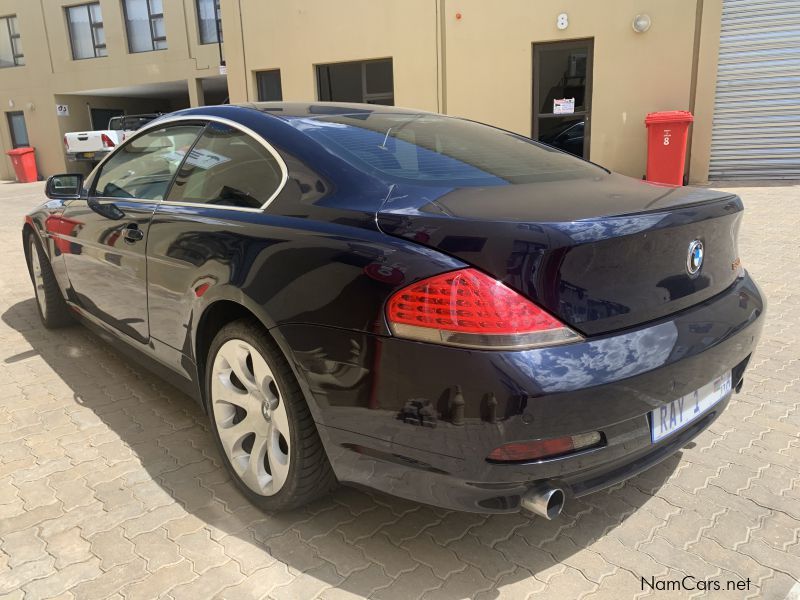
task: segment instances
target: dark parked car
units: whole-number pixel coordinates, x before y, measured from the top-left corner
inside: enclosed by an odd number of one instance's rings
[[[269,510],[296,506],[328,492],[337,481],[360,484],[420,502],[469,511],[501,512],[525,509],[552,519],[566,500],[615,484],[665,459],[710,425],[740,387],[763,322],[764,300],[739,261],[736,239],[744,208],[739,197],[711,190],[657,186],[624,177],[530,140],[480,124],[433,114],[367,105],[266,103],[189,109],[153,121],[117,149],[88,176],[55,175],[47,183],[48,202],[28,215],[22,234],[42,320],[47,327],[61,326],[76,316],[194,397],[208,413],[225,463],[250,500]]]
[[[540,136],[539,141],[579,157],[582,157],[584,153],[585,121],[580,120],[576,121],[568,121]]]

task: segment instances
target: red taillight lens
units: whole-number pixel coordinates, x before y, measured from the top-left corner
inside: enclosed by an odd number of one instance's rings
[[[69,150],[68,149],[68,143],[66,134],[63,138],[63,142],[65,149]]]
[[[115,146],[115,144],[107,134],[101,134],[101,139],[103,147],[108,148],[116,147]]]
[[[511,443],[498,447],[489,454],[487,460],[499,462],[515,462],[536,460],[555,457],[599,445],[603,438],[598,431],[573,436]]]
[[[578,341],[582,338],[551,315],[508,287],[475,269],[468,268],[435,276],[416,283],[395,293],[387,303],[387,317],[392,332],[399,337],[465,347],[492,349],[522,349]]]

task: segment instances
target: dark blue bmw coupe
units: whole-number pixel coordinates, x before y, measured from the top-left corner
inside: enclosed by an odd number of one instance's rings
[[[194,397],[207,412],[225,464],[246,495],[265,510],[292,508],[328,492],[338,482],[361,484],[416,501],[468,511],[495,512],[526,510],[552,519],[567,500],[623,481],[669,456],[711,425],[740,386],[763,324],[764,299],[740,263],[736,241],[744,207],[739,197],[711,190],[657,186],[627,178],[528,139],[478,123],[416,111],[364,105],[265,103],[190,109],[156,119],[116,149],[87,177],[72,174],[50,177],[46,190],[49,201],[28,215],[22,234],[43,325],[56,328],[77,317]]]

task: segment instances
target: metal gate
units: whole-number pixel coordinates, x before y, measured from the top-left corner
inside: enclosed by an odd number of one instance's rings
[[[710,162],[709,179],[738,178],[771,179],[800,179],[800,0],[724,0]]]

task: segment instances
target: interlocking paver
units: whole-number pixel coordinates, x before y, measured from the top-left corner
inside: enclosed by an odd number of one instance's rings
[[[45,544],[39,536],[35,528],[31,528],[3,535],[0,547],[7,558],[7,563],[8,567],[13,568],[27,562],[45,558],[48,556],[45,548]]]
[[[90,552],[90,543],[82,537],[80,529],[76,527],[63,531],[59,532],[49,537],[45,538],[47,551],[51,555],[55,558],[55,565],[56,569],[60,569],[70,564],[82,562],[89,560],[92,556]]]
[[[315,598],[326,589],[339,584],[345,579],[337,573],[332,564],[328,563],[324,563],[320,565],[300,574],[286,585],[275,588],[270,592],[270,598],[277,600],[294,600],[298,598]]]
[[[197,600],[197,598],[213,598],[224,589],[240,583],[245,577],[241,572],[235,562],[231,561],[209,569],[197,578],[188,583],[180,585],[169,593],[174,600]]]
[[[398,577],[394,578],[391,584],[385,587],[378,588],[374,593],[374,597],[384,600],[407,600],[420,598],[425,593],[430,590],[438,589],[444,582],[436,576],[430,568],[424,565],[419,565],[414,569],[403,573]]]
[[[161,528],[152,532],[142,533],[133,539],[135,551],[138,555],[145,559],[148,571],[155,572],[162,567],[179,562],[181,557],[175,544],[167,538],[166,531]]]
[[[354,572],[345,579],[338,587],[329,589],[322,592],[321,598],[325,600],[354,600],[368,596],[375,590],[384,588],[392,584],[393,580],[385,573],[381,567],[373,563],[366,568]]]
[[[537,598],[541,597],[626,598],[643,593],[640,577],[671,578],[683,575],[753,581],[745,596],[783,600],[800,578],[800,282],[792,276],[800,257],[795,224],[800,220],[800,186],[739,188],[748,206],[741,232],[741,255],[771,302],[762,342],[751,363],[742,394],[734,396],[726,413],[691,446],[627,483],[567,504],[565,514],[553,522],[518,514],[488,516],[443,510],[349,487],[303,509],[273,516],[251,506],[222,469],[206,419],[193,402],[126,359],[81,326],[51,332],[40,326],[22,257],[19,230],[22,215],[41,200],[42,184],[0,184],[0,200],[8,217],[0,225],[0,461],[0,593],[14,597],[146,599],[157,597],[290,598],[315,596],[329,600],[360,598]]]
[[[100,560],[96,557],[92,557],[84,562],[71,564],[61,569],[56,570],[48,576],[34,581],[24,586],[23,589],[30,598],[47,598],[61,594],[70,590],[78,584],[92,580],[103,574],[99,566]]]
[[[135,559],[134,546],[132,542],[125,538],[122,530],[118,528],[105,532],[99,533],[90,538],[91,550],[95,556],[101,557],[101,567],[105,570],[109,570],[115,566],[127,563]]]
[[[359,548],[351,544],[347,543],[342,534],[338,531],[331,531],[325,535],[315,538],[311,543],[318,555],[324,557],[333,564],[338,574],[346,577],[355,571],[363,569],[369,566],[370,562]]]
[[[138,581],[124,585],[121,592],[126,600],[148,600],[168,593],[176,586],[191,582],[198,577],[189,561],[185,559],[178,563],[164,567],[152,574],[147,575]]]
[[[219,566],[226,563],[229,559],[225,554],[222,546],[211,540],[208,529],[202,529],[197,532],[185,535],[178,539],[177,542],[181,554],[192,562],[196,573],[202,574],[210,568]]]

